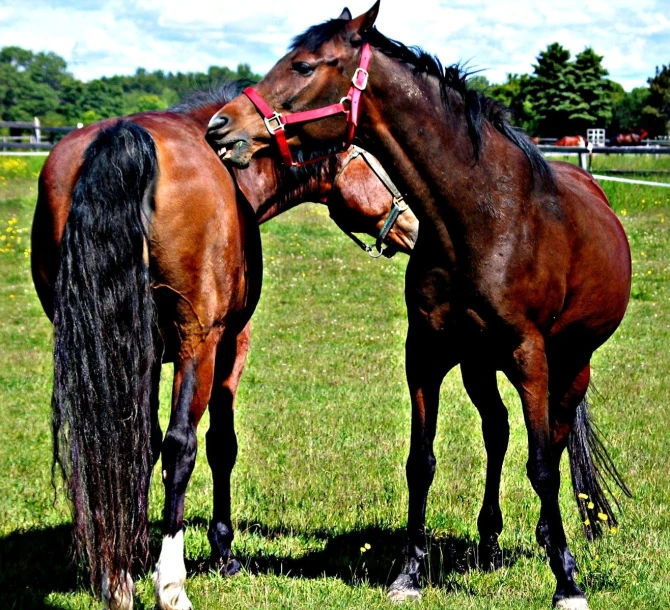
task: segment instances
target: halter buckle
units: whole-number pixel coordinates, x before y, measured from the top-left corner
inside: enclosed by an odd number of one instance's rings
[[[274,135],[276,131],[284,131],[284,125],[281,119],[281,114],[275,111],[273,115],[269,117],[263,119],[265,123],[267,129],[271,135]]]
[[[368,83],[369,75],[368,71],[360,67],[356,68],[356,69],[352,78],[352,86],[359,90],[363,92],[366,88]],[[363,82],[359,84],[358,79],[360,75],[363,75]]]

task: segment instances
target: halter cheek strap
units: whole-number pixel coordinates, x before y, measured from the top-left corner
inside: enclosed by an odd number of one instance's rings
[[[321,108],[282,115],[271,108],[260,95],[251,86],[243,91],[263,117],[268,132],[275,137],[283,160],[285,165],[298,167],[321,160],[326,157],[321,157],[298,163],[293,159],[284,130],[286,125],[310,122],[341,114],[346,114],[347,118],[346,140],[342,150],[346,150],[353,141],[358,122],[361,94],[367,88],[369,74],[368,69],[372,55],[371,46],[367,43],[363,43],[359,65],[352,78],[352,83],[346,96],[338,103]]]

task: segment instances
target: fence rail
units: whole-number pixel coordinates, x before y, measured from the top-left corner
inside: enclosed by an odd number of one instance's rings
[[[6,128],[30,130],[38,130],[43,132],[60,133],[68,133],[77,129],[79,127],[71,126],[65,126],[57,127],[43,126],[34,122],[3,121],[0,121],[0,128]]]
[[[591,151],[594,154],[670,154],[670,146],[601,146],[597,147],[593,147]],[[585,147],[571,146],[562,146],[542,145],[537,146],[542,152],[557,153],[563,153],[567,154],[572,153],[585,154],[589,154],[589,148]]]
[[[53,144],[49,142],[0,142],[0,149],[24,149],[50,150],[53,148]]]

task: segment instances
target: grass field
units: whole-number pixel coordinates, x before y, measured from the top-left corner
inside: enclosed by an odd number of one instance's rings
[[[186,501],[187,592],[197,608],[389,609],[384,588],[395,577],[405,521],[406,497],[404,467],[409,441],[409,403],[403,375],[404,311],[402,289],[406,258],[372,261],[341,234],[320,207],[307,204],[264,226],[265,278],[263,296],[254,319],[251,353],[239,394],[237,422],[240,452],[233,479],[234,548],[247,570],[227,581],[209,571],[206,528],[211,509],[211,482],[204,454],[201,450]],[[670,190],[608,183],[604,185],[629,234],[635,273],[630,310],[617,334],[595,356],[593,366],[598,392],[592,398],[594,414],[610,443],[611,452],[636,497],[625,501],[619,531],[590,546],[583,540],[565,463],[561,498],[566,529],[579,566],[579,581],[589,596],[592,610],[669,608],[670,604],[670,350]],[[0,158],[0,387],[2,402],[0,434],[0,608],[99,608],[87,587],[77,582],[68,554],[70,531],[67,503],[51,487],[50,427],[51,329],[33,291],[29,270],[28,234],[36,192],[35,179],[41,159]],[[445,379],[436,448],[438,471],[429,499],[428,518],[430,555],[423,609],[549,609],[554,584],[548,565],[533,536],[540,505],[525,477],[526,441],[519,401],[507,382],[501,379],[502,394],[510,409],[512,435],[502,485],[504,569],[486,574],[471,566],[476,540],[476,519],[483,492],[485,460],[478,416],[463,392],[457,370]],[[154,554],[157,558],[162,489],[155,476],[151,500]],[[154,607],[150,577],[144,574],[138,581],[138,608]],[[162,399],[165,418],[170,372],[165,366]],[[201,442],[208,425],[206,417],[198,431]]]

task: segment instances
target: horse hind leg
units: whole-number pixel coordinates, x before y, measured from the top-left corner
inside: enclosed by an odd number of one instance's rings
[[[212,333],[193,350],[193,354],[176,362],[173,391],[173,405],[169,425],[163,442],[162,453],[163,478],[165,490],[165,501],[163,521],[164,536],[160,556],[153,575],[155,593],[159,610],[190,610],[192,606],[185,591],[186,570],[184,560],[184,543],[183,520],[186,488],[195,465],[197,446],[196,428],[209,400],[212,388],[215,354],[220,334]]]
[[[483,501],[477,522],[480,538],[478,549],[478,563],[482,569],[499,569],[502,565],[502,553],[498,541],[499,536],[503,528],[503,519],[499,499],[502,468],[509,441],[508,411],[500,396],[497,384],[495,368],[483,366],[470,362],[463,362],[461,366],[462,379],[468,395],[479,412],[482,422],[482,430],[487,456],[486,483]]]
[[[232,576],[241,569],[241,565],[232,552],[233,529],[231,519],[231,497],[230,476],[236,460],[238,447],[234,426],[234,404],[236,392],[245,363],[248,351],[250,331],[250,323],[247,323],[243,331],[233,338],[224,338],[219,345],[217,356],[214,386],[209,406],[210,414],[210,427],[206,436],[206,444],[207,458],[212,472],[213,484],[213,514],[208,533],[213,561],[222,575]]]
[[[557,582],[553,600],[553,605],[562,610],[586,610],[588,606],[584,595],[575,582],[575,561],[568,547],[561,516],[558,497],[560,484],[559,459],[559,445],[555,447],[552,439],[562,436],[561,431],[556,432],[550,423],[549,400],[549,372],[543,337],[538,333],[529,333],[514,352],[514,366],[509,375],[520,396],[527,429],[529,454],[527,465],[528,477],[541,502],[540,522],[537,532],[538,541],[546,550],[551,568]],[[569,433],[569,425],[565,426]]]

